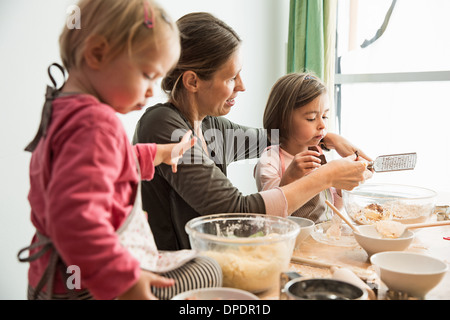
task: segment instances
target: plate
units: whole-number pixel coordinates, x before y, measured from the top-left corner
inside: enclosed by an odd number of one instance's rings
[[[219,287],[215,288],[209,288],[197,289],[184,292],[177,295],[172,298],[172,300],[260,300],[257,296],[247,291],[239,289],[223,287]]]
[[[354,238],[352,229],[347,225],[343,223],[341,225],[341,233],[340,237],[335,237],[327,235],[327,231],[331,226],[331,221],[325,221],[327,222],[317,223],[311,235],[314,240],[324,244],[343,247],[354,247],[358,245],[355,238]]]

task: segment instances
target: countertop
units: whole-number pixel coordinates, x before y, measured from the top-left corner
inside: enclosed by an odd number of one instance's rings
[[[378,299],[385,299],[387,288],[379,279],[374,268],[371,264],[367,253],[357,244],[353,247],[347,247],[325,244],[317,241],[310,235],[300,246],[294,250],[290,265],[288,271],[294,271],[308,278],[332,278],[331,266],[348,268],[364,281],[373,285],[378,293]],[[406,251],[426,254],[440,259],[450,265],[450,241],[443,238],[450,237],[450,226],[441,226],[415,230],[416,236],[412,243]],[[440,284],[430,291],[425,298],[428,300],[450,300],[450,271],[448,271]],[[262,299],[279,299],[279,286],[258,295]]]

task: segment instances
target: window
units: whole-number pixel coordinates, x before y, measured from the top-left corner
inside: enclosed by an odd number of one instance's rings
[[[450,202],[450,20],[448,16],[450,9],[450,1],[446,0],[339,0],[338,5],[336,93],[337,123],[340,133],[361,148],[373,158],[380,155],[413,152],[418,152],[418,162],[414,171],[375,174],[371,181],[415,185],[430,188],[440,193],[439,201]]]

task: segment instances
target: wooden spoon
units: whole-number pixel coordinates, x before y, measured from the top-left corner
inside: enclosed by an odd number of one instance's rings
[[[424,223],[412,224],[403,224],[399,222],[390,220],[378,221],[375,225],[376,225],[376,229],[383,237],[392,238],[397,238],[401,236],[407,229],[413,229],[430,227],[450,225],[450,221],[444,221]]]
[[[413,224],[405,225],[406,227],[406,229],[412,229],[429,227],[440,226],[450,225],[450,220],[446,221],[440,221],[424,223]]]
[[[327,200],[325,200],[326,204],[340,217],[343,221],[351,227],[354,232],[359,233],[360,233],[357,227],[353,225],[353,223],[343,214],[332,204]]]

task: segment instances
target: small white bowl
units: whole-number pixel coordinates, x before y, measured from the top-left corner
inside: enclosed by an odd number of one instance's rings
[[[398,238],[383,238],[378,232],[375,225],[363,225],[358,227],[359,233],[354,231],[354,236],[359,245],[366,251],[369,257],[377,253],[387,251],[402,251],[408,248],[412,242],[414,238],[415,234],[411,230],[407,230]]]
[[[171,300],[260,300],[257,296],[247,291],[239,289],[224,287],[217,287],[215,288],[205,288],[192,290],[181,293],[173,297]]]
[[[371,263],[373,264],[380,278],[390,290],[407,293],[410,296],[415,297],[423,300],[428,292],[440,283],[448,269],[448,265],[444,262],[438,259],[422,254],[396,251],[398,252],[383,252],[375,254],[370,258]]]
[[[300,232],[298,235],[296,239],[295,248],[298,248],[302,242],[308,238],[314,229],[315,224],[312,220],[305,218],[293,216],[289,216],[288,219],[296,223],[300,226]]]

